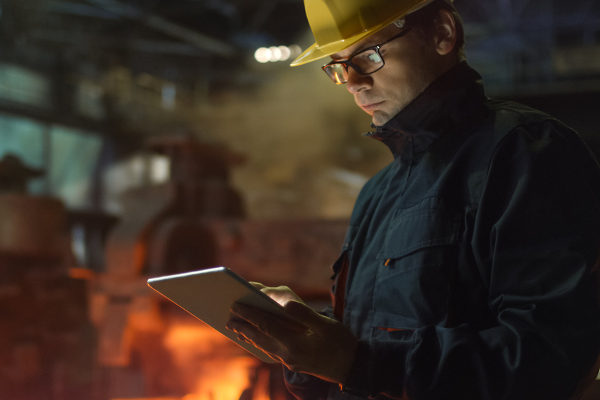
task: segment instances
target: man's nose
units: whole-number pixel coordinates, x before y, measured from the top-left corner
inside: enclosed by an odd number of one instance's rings
[[[372,85],[372,77],[369,75],[360,74],[351,67],[349,67],[347,72],[348,76],[346,86],[347,90],[352,94],[354,94],[366,89],[370,88]]]

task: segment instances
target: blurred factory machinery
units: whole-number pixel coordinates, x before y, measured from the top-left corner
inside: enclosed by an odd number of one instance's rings
[[[93,329],[88,316],[86,281],[69,276],[69,271],[74,265],[74,258],[71,252],[67,212],[61,201],[51,197],[33,196],[27,193],[26,185],[29,180],[42,175],[44,171],[27,166],[16,156],[9,154],[0,159],[0,255],[0,318],[2,322],[0,332],[0,393],[2,398],[11,399],[72,398],[83,397],[89,392],[94,358],[94,342]]]
[[[170,161],[170,178],[166,183],[138,188],[128,192],[123,217],[108,237],[106,251],[106,269],[91,281],[90,312],[98,333],[98,362],[104,370],[103,380],[107,398],[174,396],[197,395],[199,399],[211,399],[209,392],[228,387],[239,396],[244,389],[263,393],[261,399],[285,398],[280,368],[276,366],[272,376],[270,367],[261,365],[237,347],[198,323],[148,289],[145,282],[148,277],[175,273],[217,265],[227,265],[248,279],[272,284],[289,282],[302,296],[324,304],[328,299],[328,274],[326,266],[336,256],[345,228],[345,221],[294,220],[252,221],[244,219],[244,202],[229,182],[230,167],[240,164],[242,158],[220,146],[203,144],[189,137],[153,139],[148,145],[151,150],[167,155]],[[197,353],[194,360],[176,358],[177,352]],[[228,378],[235,369],[241,370],[242,378]],[[168,338],[183,334],[180,345]],[[218,365],[223,376],[215,378],[214,365]],[[205,375],[209,365],[213,372]],[[257,373],[263,378],[252,380]]]
[[[243,392],[247,399],[287,399],[279,368],[263,365],[235,345],[151,291],[146,285],[147,277],[186,271],[221,264],[228,265],[246,278],[272,284],[288,281],[302,295],[317,305],[327,303],[329,283],[326,266],[336,255],[345,227],[345,221],[300,220],[252,221],[245,218],[243,199],[229,184],[230,167],[241,164],[243,158],[219,145],[201,143],[190,137],[167,137],[148,141],[147,150],[168,156],[171,177],[164,183],[138,187],[125,193],[123,216],[106,235],[105,270],[96,272],[76,267],[70,245],[67,213],[59,200],[26,194],[23,190],[25,181],[42,173],[24,165],[15,157],[7,156],[0,163],[0,214],[4,220],[0,234],[0,259],[3,277],[0,293],[2,319],[9,322],[0,339],[11,351],[2,353],[4,369],[0,370],[0,393],[21,400],[35,399],[66,400],[84,398],[103,400],[122,398],[183,398],[191,395],[198,399],[239,399]]]

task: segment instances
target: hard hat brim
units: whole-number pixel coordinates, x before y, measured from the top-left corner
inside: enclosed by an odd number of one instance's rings
[[[353,36],[349,38],[337,41],[321,46],[315,43],[309,47],[291,62],[290,66],[295,67],[321,59],[343,50],[366,37],[371,35],[387,26],[389,24],[383,24],[374,29],[370,29]]]

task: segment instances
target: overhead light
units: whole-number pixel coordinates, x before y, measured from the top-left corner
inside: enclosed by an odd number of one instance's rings
[[[287,46],[279,46],[278,48],[280,52],[281,56],[281,58],[280,56],[281,61],[285,61],[289,59],[291,55],[291,49]]]
[[[254,54],[255,60],[260,63],[288,61],[291,57],[295,57],[300,54],[301,50],[298,45],[292,45],[288,46],[280,45],[281,46],[262,47],[257,49]]]
[[[254,54],[255,59],[260,63],[266,63],[270,61],[271,57],[271,52],[268,48],[262,47],[256,50]]]
[[[282,53],[279,47],[273,46],[272,45],[269,49],[271,52],[271,57],[270,61],[272,62],[276,62],[281,60]]]

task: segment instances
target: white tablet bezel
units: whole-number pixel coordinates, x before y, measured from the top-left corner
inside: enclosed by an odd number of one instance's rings
[[[238,302],[258,307],[286,319],[283,308],[277,303],[227,267],[220,266],[172,275],[154,277],[147,280],[148,286],[192,315],[201,320],[261,360],[268,363],[276,362],[259,349],[239,339],[236,334],[224,327],[230,318],[230,309],[233,303]]]

